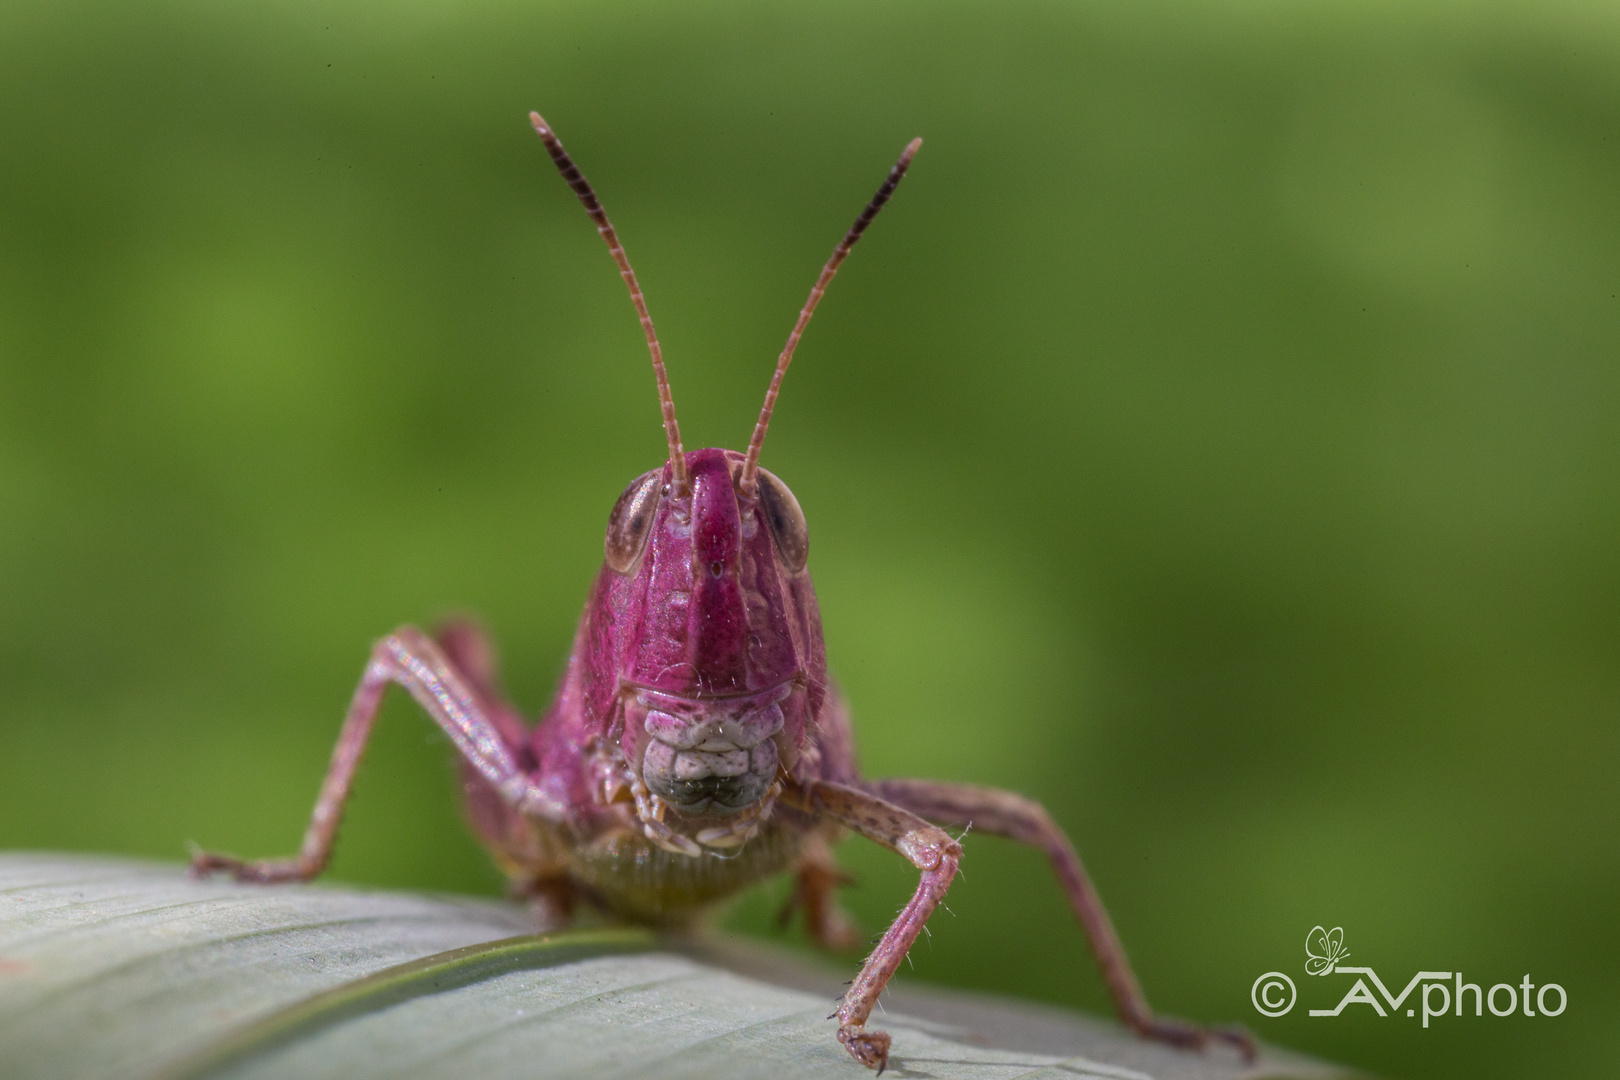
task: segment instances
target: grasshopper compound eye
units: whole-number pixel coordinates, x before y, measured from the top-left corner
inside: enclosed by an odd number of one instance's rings
[[[659,500],[662,469],[650,471],[631,483],[616,502],[610,515],[604,543],[606,561],[613,570],[621,574],[628,574],[637,563],[644,549]]]
[[[757,491],[760,511],[767,522],[779,553],[790,570],[795,573],[803,570],[807,562],[809,540],[806,520],[799,503],[789,488],[769,471],[759,467]]]

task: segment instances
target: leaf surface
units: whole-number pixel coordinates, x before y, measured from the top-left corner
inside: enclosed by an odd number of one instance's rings
[[[649,1077],[837,1077],[853,1080],[869,1075],[845,1055],[827,1018],[838,979],[762,945],[656,936],[644,930],[608,928],[535,936],[521,908],[479,899],[307,886],[257,886],[187,880],[179,866],[53,854],[11,853],[0,855],[0,1068],[6,1078],[198,1080],[298,1077],[364,1080],[375,1077],[456,1078]],[[1113,1025],[1048,1007],[908,987],[894,992],[877,1020],[894,1036],[893,1074],[968,1079],[1025,1077],[1122,1080],[1344,1075],[1335,1069],[1269,1049],[1253,1069],[1222,1053],[1190,1054],[1139,1043]]]

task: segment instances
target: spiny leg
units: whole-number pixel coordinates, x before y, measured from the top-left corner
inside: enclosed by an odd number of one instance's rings
[[[793,891],[779,912],[778,925],[786,927],[796,910],[803,909],[806,933],[817,946],[834,951],[851,950],[859,943],[859,930],[836,902],[836,890],[853,880],[837,866],[826,838],[816,833],[807,840],[795,871]]]
[[[856,1060],[881,1072],[887,1063],[890,1036],[883,1032],[865,1030],[865,1024],[880,995],[944,895],[957,871],[962,848],[951,836],[911,812],[860,789],[829,782],[811,781],[789,788],[782,799],[804,810],[825,816],[903,855],[922,873],[917,890],[868,957],[835,1014],[840,1022],[838,1039]]]
[[[195,853],[190,869],[199,877],[220,869],[242,880],[269,882],[312,879],[328,862],[353,778],[371,732],[384,691],[390,682],[402,685],[443,729],[461,754],[510,805],[561,821],[563,808],[537,788],[515,760],[514,753],[481,708],[468,682],[432,640],[413,627],[404,627],[378,642],[352,699],[298,855],[290,859],[249,861],[207,852]]]
[[[1235,1045],[1249,1061],[1257,1054],[1254,1036],[1242,1028],[1205,1028],[1155,1015],[1147,1002],[1104,905],[1069,839],[1039,803],[1014,793],[969,785],[907,779],[862,782],[861,788],[930,821],[1010,838],[1040,849],[1047,855],[1054,873],[1088,939],[1121,1020],[1141,1036],[1179,1046],[1201,1048],[1213,1038]]]

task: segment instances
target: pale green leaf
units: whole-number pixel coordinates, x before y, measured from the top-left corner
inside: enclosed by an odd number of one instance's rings
[[[11,1080],[258,1078],[478,1077],[487,1080],[575,1077],[865,1077],[836,1042],[829,1013],[839,979],[758,944],[656,936],[643,930],[608,928],[531,937],[522,909],[486,900],[312,886],[260,886],[188,881],[179,866],[50,854],[0,853],[0,1074]],[[914,988],[895,989],[880,1020],[894,1038],[891,1074],[946,1079],[1031,1077],[1106,1080],[1343,1076],[1342,1071],[1269,1049],[1252,1069],[1222,1051],[1191,1055],[1140,1043],[1110,1024],[1048,1007]]]

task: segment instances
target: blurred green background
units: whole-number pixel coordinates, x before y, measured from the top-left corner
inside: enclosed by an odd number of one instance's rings
[[[295,846],[368,643],[401,622],[478,611],[501,640],[512,694],[538,713],[560,669],[616,494],[663,455],[652,380],[636,321],[605,251],[525,121],[541,108],[599,188],[639,272],[665,345],[688,447],[744,444],[780,344],[821,263],[909,137],[927,138],[910,178],[831,288],[790,374],[765,458],[806,507],[832,662],[853,701],[866,770],[1003,784],[1042,799],[1078,840],[1157,1006],[1401,1077],[1597,1076],[1620,1063],[1620,861],[1615,796],[1620,754],[1620,8],[1600,3],[1023,4],[13,3],[0,20],[0,844],[182,857],[184,841],[267,855]],[[914,960],[918,977],[1107,1010],[1090,958],[1039,858],[995,840],[970,838],[964,878]],[[331,876],[374,885],[497,892],[501,881],[459,823],[445,743],[409,704],[392,700],[363,771]],[[1399,988],[1419,967],[1491,982],[1560,982],[1571,1002],[1560,1018],[1307,1019],[1348,987],[1306,977],[1302,944],[1312,925],[1344,926],[1351,957]],[[914,880],[895,858],[852,841],[850,907],[875,931]],[[1251,982],[1265,970],[1291,972],[1303,1000],[1289,1017],[1268,1021],[1249,1004]],[[731,923],[766,933],[781,885],[745,897]]]

